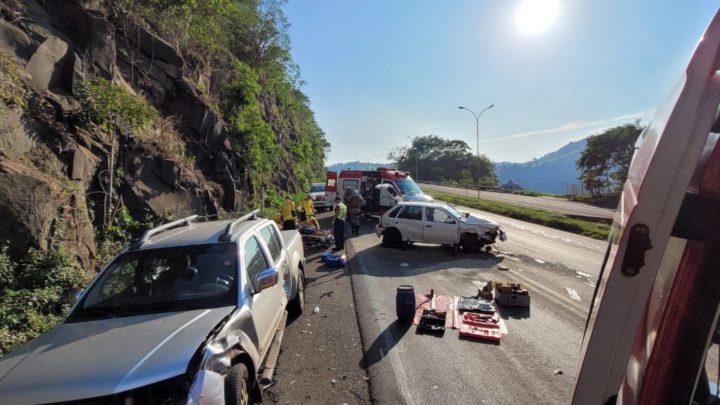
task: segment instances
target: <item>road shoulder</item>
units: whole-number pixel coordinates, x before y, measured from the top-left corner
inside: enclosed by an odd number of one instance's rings
[[[362,347],[352,294],[350,277],[347,269],[328,269],[319,262],[319,252],[308,256],[306,271],[306,305],[304,314],[296,319],[288,321],[278,366],[274,380],[275,384],[264,393],[265,402],[319,404],[331,403],[340,404],[370,404],[367,373],[364,368]],[[312,311],[317,307],[318,313]]]

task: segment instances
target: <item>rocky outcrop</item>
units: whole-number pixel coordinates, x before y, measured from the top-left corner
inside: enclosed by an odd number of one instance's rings
[[[0,240],[8,240],[14,242],[9,245],[17,254],[24,252],[27,246],[34,246],[41,249],[47,249],[51,234],[59,245],[84,268],[92,268],[95,251],[94,230],[87,210],[85,196],[82,188],[74,187],[44,174],[36,168],[8,159],[0,159],[0,221],[3,225],[0,229]]]
[[[94,227],[98,226],[97,214],[105,195],[100,180],[108,177],[110,154],[114,149],[115,172],[120,198],[136,218],[171,217],[190,214],[215,215],[221,210],[241,211],[247,198],[247,177],[242,158],[231,150],[226,123],[188,76],[187,67],[181,54],[170,44],[133,19],[110,18],[84,0],[24,0],[20,8],[8,9],[0,2],[4,19],[0,19],[0,55],[17,70],[17,77],[26,93],[21,95],[24,103],[0,103],[0,241],[9,240],[14,251],[20,252],[31,246],[46,250],[51,239],[58,243],[88,270],[93,268],[96,249]],[[179,155],[163,145],[163,133],[142,134],[124,133],[89,126],[78,93],[79,83],[105,77],[141,95],[160,111],[161,119],[173,119],[177,124],[173,139],[184,152]],[[290,162],[276,176],[276,183],[293,189]],[[217,78],[210,78],[211,85],[217,86]],[[118,144],[111,149],[113,136]]]

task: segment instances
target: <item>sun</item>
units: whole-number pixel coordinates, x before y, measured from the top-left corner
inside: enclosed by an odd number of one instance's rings
[[[543,32],[553,24],[557,18],[559,13],[559,0],[522,0],[515,13],[515,21],[517,29],[523,33],[531,35]]]

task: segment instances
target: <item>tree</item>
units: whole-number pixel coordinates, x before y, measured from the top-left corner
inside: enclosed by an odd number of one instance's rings
[[[396,162],[399,169],[411,172],[417,178],[433,181],[447,180],[456,181],[463,181],[473,184],[496,185],[497,181],[494,164],[482,154],[479,158],[474,156],[469,146],[464,141],[443,139],[435,134],[413,138],[410,146],[399,149],[389,154],[388,158]],[[480,175],[478,179],[478,164],[480,168]],[[414,173],[416,166],[419,173]]]
[[[627,177],[634,150],[634,145],[644,128],[637,120],[635,123],[615,127],[588,138],[586,148],[582,153],[576,164],[581,173],[578,178],[595,197],[607,192],[620,192]]]

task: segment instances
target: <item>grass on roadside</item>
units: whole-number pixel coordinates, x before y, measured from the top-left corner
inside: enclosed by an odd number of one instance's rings
[[[531,196],[535,197],[542,196],[559,197],[563,198],[564,196],[559,195],[550,193],[534,191],[530,190],[516,190],[518,191],[514,191],[514,194],[526,196]]]
[[[548,211],[531,208],[517,206],[499,202],[460,196],[447,193],[429,190],[424,190],[430,195],[439,200],[449,203],[461,205],[467,207],[481,210],[529,222],[602,240],[607,239],[610,228],[609,224],[580,219],[572,218],[559,214]]]

